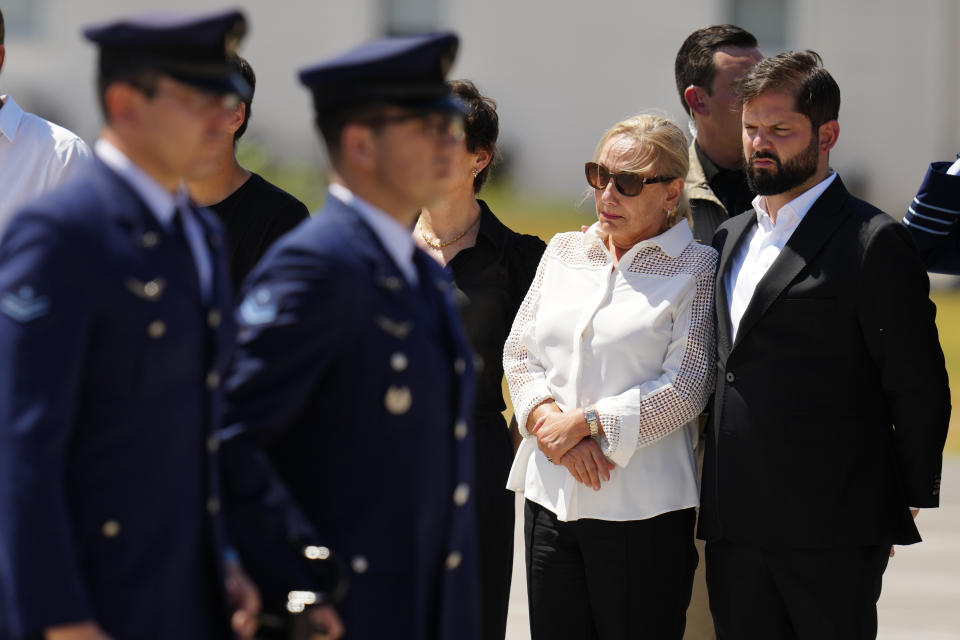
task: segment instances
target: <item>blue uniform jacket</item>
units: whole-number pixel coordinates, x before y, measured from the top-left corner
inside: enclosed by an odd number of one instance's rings
[[[930,166],[918,191],[903,219],[903,223],[909,230],[919,250],[924,264],[929,271],[960,275],[960,227],[957,223],[960,218],[960,176],[946,174],[951,162],[934,162]]]
[[[0,638],[31,637],[47,626],[96,619],[114,639],[187,640],[227,635],[221,554],[223,530],[219,513],[218,445],[213,428],[222,409],[219,379],[226,366],[235,335],[222,229],[207,210],[196,210],[214,263],[213,301],[202,301],[198,279],[183,243],[176,243],[127,183],[98,160],[81,176],[27,206],[13,221],[0,244]]]
[[[411,288],[370,228],[355,211],[331,196],[325,209],[277,242],[249,277],[238,315],[239,343],[228,386],[223,455],[225,467],[253,465],[252,457],[265,451],[319,541],[340,558],[349,576],[349,594],[338,607],[350,638],[470,639],[478,636],[473,498],[473,437],[468,424],[474,387],[472,357],[456,317],[450,277],[421,250],[415,257],[420,283]],[[270,583],[278,580],[279,546],[255,546],[244,535],[256,529],[241,512],[231,526],[249,571],[271,600]]]

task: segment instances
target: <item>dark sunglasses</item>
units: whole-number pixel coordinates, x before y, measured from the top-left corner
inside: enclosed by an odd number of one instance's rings
[[[621,194],[628,197],[638,196],[642,191],[645,184],[667,182],[676,179],[672,177],[644,177],[635,172],[623,171],[612,173],[604,165],[594,162],[586,162],[585,167],[586,178],[589,185],[597,190],[604,190],[612,178],[617,191]]]

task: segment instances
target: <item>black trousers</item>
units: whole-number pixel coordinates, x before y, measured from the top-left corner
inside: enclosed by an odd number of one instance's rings
[[[499,413],[492,416],[478,416],[475,429],[476,475],[475,487],[477,524],[478,565],[481,612],[481,637],[485,640],[504,640],[506,629],[513,560],[515,493],[505,488],[513,458],[513,446],[503,416]]]
[[[552,512],[528,500],[525,504],[525,534],[528,592],[532,640],[577,639],[630,640],[679,640],[683,635],[693,576],[698,560],[693,537],[695,512],[693,508],[670,512],[645,520],[618,522],[587,519],[561,523]]]
[[[708,542],[706,548],[707,587],[718,640],[851,640],[874,639],[877,633],[876,604],[881,593],[882,576],[888,561],[889,546],[870,546],[827,549],[763,549],[755,546],[720,542]]]

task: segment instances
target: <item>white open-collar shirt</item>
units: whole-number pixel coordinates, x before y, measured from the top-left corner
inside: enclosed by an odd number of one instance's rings
[[[585,233],[560,233],[551,240],[507,340],[504,352],[504,368],[523,439],[508,479],[508,488],[551,510],[561,522],[589,518],[616,521],[636,520],[698,505],[695,422],[710,394],[714,373],[713,279],[717,260],[714,249],[695,243],[688,224],[681,222],[658,236],[638,243],[623,255],[616,267],[597,223]],[[525,427],[528,415],[536,405],[553,398],[564,412],[594,404],[606,435],[599,440],[603,453],[617,465],[599,491],[578,483],[565,467],[548,462]]]
[[[0,111],[0,195],[0,234],[5,228],[16,211],[28,201],[50,190],[77,171],[90,161],[92,154],[86,144],[69,130],[24,111],[11,96],[2,95]]]
[[[731,330],[731,344],[736,337],[740,322],[755,292],[757,286],[782,251],[785,245],[815,202],[826,190],[837,176],[832,171],[829,176],[780,208],[774,222],[767,211],[764,196],[756,196],[752,202],[757,218],[757,225],[749,232],[731,258],[730,266],[723,278],[726,287]]]

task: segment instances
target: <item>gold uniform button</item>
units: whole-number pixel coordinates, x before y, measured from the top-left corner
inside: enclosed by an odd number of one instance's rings
[[[454,363],[454,369],[457,374],[460,375],[464,374],[466,370],[466,361],[462,358],[458,357]]]
[[[409,410],[412,403],[412,396],[410,390],[407,386],[390,386],[387,391],[384,398],[384,405],[389,412],[394,415],[400,415],[404,414]]]
[[[161,293],[161,287],[159,282],[155,279],[148,282],[143,285],[143,293],[149,298],[153,298],[157,296]]]
[[[206,441],[206,447],[208,452],[212,454],[218,452],[220,445],[220,439],[217,435],[213,434],[208,437]]]
[[[467,423],[464,419],[460,419],[455,423],[454,434],[456,439],[460,441],[464,440],[468,433],[468,428]]]
[[[108,520],[102,524],[101,531],[102,535],[106,538],[114,538],[118,536],[121,530],[121,526],[119,522],[115,520]]]
[[[215,329],[219,327],[222,321],[222,316],[220,311],[216,309],[208,311],[207,318],[207,323],[209,327]]]
[[[158,339],[165,335],[166,331],[166,324],[161,320],[155,320],[150,322],[147,328],[148,335],[152,338]]]
[[[462,561],[462,554],[458,551],[453,551],[446,556],[445,564],[446,568],[451,571],[457,569],[460,565]]]
[[[220,382],[220,374],[216,371],[209,371],[206,377],[206,385],[209,390],[214,390],[219,386]]]
[[[456,486],[453,495],[453,500],[456,506],[462,506],[466,504],[469,498],[470,492],[470,486],[466,483],[461,483]]]
[[[390,364],[392,369],[397,372],[401,372],[407,369],[408,363],[408,358],[404,353],[396,352],[390,357]]]
[[[359,555],[352,558],[351,563],[351,567],[354,572],[358,574],[363,574],[368,570],[369,566],[368,560],[362,555]]]

